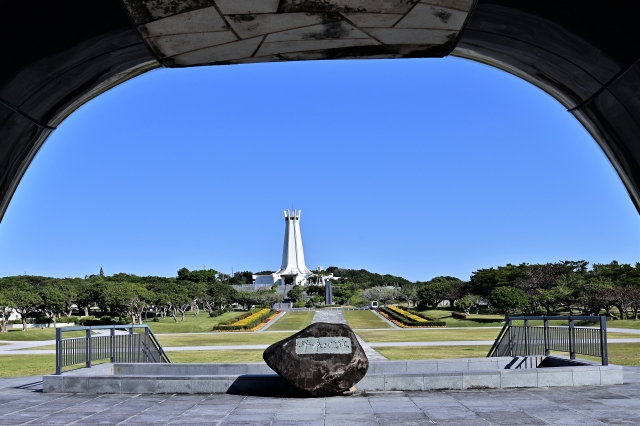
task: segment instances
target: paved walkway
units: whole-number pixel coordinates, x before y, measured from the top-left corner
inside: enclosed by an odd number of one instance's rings
[[[159,425],[280,426],[289,425],[312,426],[398,426],[421,425],[463,426],[520,425],[602,426],[607,425],[638,425],[640,417],[640,368],[628,367],[625,371],[625,385],[570,388],[500,389],[480,390],[416,392],[388,392],[342,397],[304,399],[229,395],[117,395],[41,394],[41,377],[32,377],[0,380],[0,425]]]
[[[346,324],[346,320],[341,310],[317,310],[311,323],[322,322],[342,324]],[[362,347],[369,361],[387,361],[388,359],[378,352],[373,349],[371,345],[363,341],[360,337],[356,335],[358,341]]]
[[[402,330],[405,329],[399,326],[382,315],[377,311],[375,310],[371,310],[371,312],[372,312],[388,324],[393,328],[396,329]]]
[[[255,332],[263,332],[267,330],[277,321],[283,317],[286,313],[286,311],[282,311],[268,323],[262,327],[258,330]]]

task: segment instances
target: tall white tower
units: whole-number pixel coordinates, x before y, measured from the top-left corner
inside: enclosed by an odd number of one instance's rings
[[[305,284],[308,277],[311,273],[305,263],[300,226],[300,222],[301,210],[286,211],[284,211],[285,225],[286,223],[281,268],[275,273],[282,277],[282,284]]]

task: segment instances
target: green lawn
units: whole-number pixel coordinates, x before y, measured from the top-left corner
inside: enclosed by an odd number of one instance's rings
[[[369,310],[363,311],[365,310],[344,310],[343,313],[348,325],[353,329],[376,329],[385,328],[392,329],[392,326],[388,323]]]
[[[490,346],[444,346],[442,347],[387,347],[375,348],[381,354],[391,360],[434,359],[463,358],[470,357],[485,357]],[[10,377],[52,374],[55,370],[55,355],[0,355],[0,377]],[[173,362],[194,363],[205,363],[262,362],[262,350],[222,350],[218,351],[188,351],[168,352]],[[609,344],[609,351],[610,363],[619,365],[640,366],[640,343],[630,344]],[[581,358],[589,359],[589,357],[577,355]]]
[[[500,330],[494,329],[438,329],[406,330],[380,330],[362,331],[358,330],[356,333],[366,342],[412,342],[435,341],[462,341],[495,340]],[[640,338],[640,335],[636,335],[623,333],[608,333],[608,338]]]
[[[614,328],[640,329],[640,320],[636,321],[637,320],[611,320],[607,321],[607,327]]]
[[[173,317],[168,317],[158,323],[150,320],[145,322],[152,330],[156,334],[182,333],[201,332],[205,332],[212,331],[213,327],[221,322],[227,321],[244,313],[240,311],[229,312],[217,317],[209,317],[207,312],[201,311],[199,315],[195,317],[190,313],[186,313],[184,322],[181,321],[181,316],[177,316],[178,322],[174,322]]]
[[[388,347],[374,348],[381,354],[391,360],[441,359],[476,357],[486,357],[491,346],[450,346],[448,347]],[[609,350],[609,363],[612,364],[630,366],[640,366],[640,344],[636,343],[625,343],[621,344],[610,344],[608,348]],[[599,358],[580,355],[576,357],[599,362]],[[569,355],[566,352],[562,355]]]
[[[183,351],[169,352],[168,354],[173,363],[233,363],[256,362],[263,362],[262,354],[263,350],[218,350],[214,351]]]
[[[272,331],[295,330],[300,330],[310,325],[313,319],[314,315],[314,311],[304,311],[302,312],[288,312],[282,316],[271,326],[265,331],[269,332]]]
[[[55,373],[55,355],[0,355],[0,377],[13,377],[52,374]]]
[[[242,333],[217,333],[205,334],[183,335],[167,335],[157,336],[161,344],[168,347],[179,346],[215,346],[271,344],[290,336],[293,333],[281,332],[269,333],[265,332],[261,333]]]
[[[366,342],[412,342],[435,341],[464,341],[493,340],[497,337],[499,330],[495,329],[468,329],[457,330],[437,329],[403,330],[357,331],[357,334]]]
[[[636,343],[616,343],[608,345],[609,363],[612,364],[630,366],[640,366],[640,344]],[[586,359],[597,362],[601,362],[600,358],[586,356],[578,354],[575,357]],[[568,356],[568,353],[562,353],[562,355]]]
[[[26,331],[18,330],[10,330],[6,333],[0,333],[0,341],[32,341],[55,340],[56,332],[53,328],[42,329],[38,328],[31,328]],[[63,332],[63,338],[80,337],[85,335],[85,332],[79,331]]]
[[[455,318],[451,316],[452,311],[445,309],[432,309],[430,310],[420,311],[432,317],[446,322],[447,327],[473,327],[502,326],[504,325],[504,315],[475,314],[469,315],[466,320]]]

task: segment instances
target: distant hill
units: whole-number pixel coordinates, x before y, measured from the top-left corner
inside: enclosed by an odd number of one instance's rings
[[[332,266],[326,269],[326,273],[332,273],[337,277],[341,277],[352,283],[357,284],[358,287],[363,288],[382,286],[402,286],[408,284],[412,284],[412,282],[404,278],[388,274],[383,275],[362,269],[358,270],[341,268],[334,266]]]

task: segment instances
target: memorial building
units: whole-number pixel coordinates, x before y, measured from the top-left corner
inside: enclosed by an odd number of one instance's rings
[[[309,278],[312,274],[305,264],[304,253],[300,228],[300,224],[301,210],[284,210],[285,230],[281,267],[274,273],[270,275],[256,275],[254,283],[255,286],[279,284],[277,285],[306,285]]]

